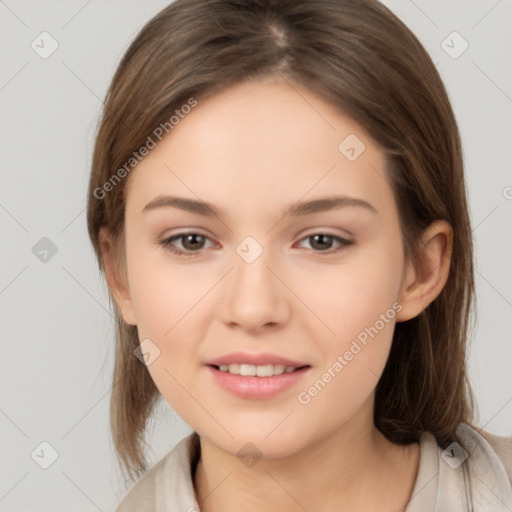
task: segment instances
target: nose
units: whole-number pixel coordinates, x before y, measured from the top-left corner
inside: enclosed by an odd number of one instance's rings
[[[237,326],[246,331],[256,332],[260,330],[276,329],[283,326],[288,320],[290,315],[289,301],[291,293],[283,282],[267,256],[267,251],[264,251],[256,260],[249,263],[235,253],[233,260],[233,269],[226,277],[222,294],[222,312],[221,316],[224,323],[232,327]]]

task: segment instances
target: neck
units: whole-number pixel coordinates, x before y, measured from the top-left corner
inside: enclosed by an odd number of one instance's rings
[[[364,414],[332,433],[310,444],[305,448],[288,456],[275,459],[263,458],[250,467],[245,466],[237,455],[224,451],[201,436],[201,456],[193,479],[201,512],[229,512],[242,509],[248,512],[264,510],[269,512],[286,510],[291,511],[315,510],[321,512],[333,511],[342,512],[352,510],[391,510],[398,512],[404,509],[410,498],[416,477],[419,459],[419,445],[400,447],[389,442],[374,426],[372,417]]]

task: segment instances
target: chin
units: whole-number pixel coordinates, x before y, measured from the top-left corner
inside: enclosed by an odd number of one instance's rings
[[[229,426],[225,426],[233,437],[232,438],[225,434],[211,436],[206,433],[205,438],[223,451],[242,458],[247,457],[261,459],[277,459],[287,457],[300,451],[306,447],[308,442],[307,436],[299,432],[283,429],[280,433],[279,431],[283,426],[278,427],[273,433],[271,429],[264,429],[254,424],[245,428],[230,429]],[[197,432],[202,436],[201,432]]]

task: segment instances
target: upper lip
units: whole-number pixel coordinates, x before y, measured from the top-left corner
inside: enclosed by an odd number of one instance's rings
[[[267,353],[252,354],[241,352],[235,352],[210,360],[205,364],[215,366],[234,364],[248,364],[258,366],[271,365],[280,365],[298,368],[304,366],[309,366],[307,363],[299,362],[275,354]]]

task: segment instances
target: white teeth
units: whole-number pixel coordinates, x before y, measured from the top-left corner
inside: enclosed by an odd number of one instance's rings
[[[234,374],[240,374],[240,365],[238,364],[231,364],[229,365],[228,366],[228,372]]]
[[[268,377],[276,375],[280,375],[283,373],[292,373],[296,368],[290,366],[286,367],[278,364],[274,365],[267,365],[259,366],[247,364],[235,364],[225,365],[219,365],[219,370],[223,372],[228,372],[232,374],[246,376]]]
[[[240,364],[239,374],[243,376],[256,376],[257,367],[253,365],[245,364]],[[231,370],[231,364],[230,366],[230,372]]]
[[[285,366],[283,365],[273,365],[273,374],[275,375],[279,375],[285,372]],[[294,367],[289,367],[292,368]]]

